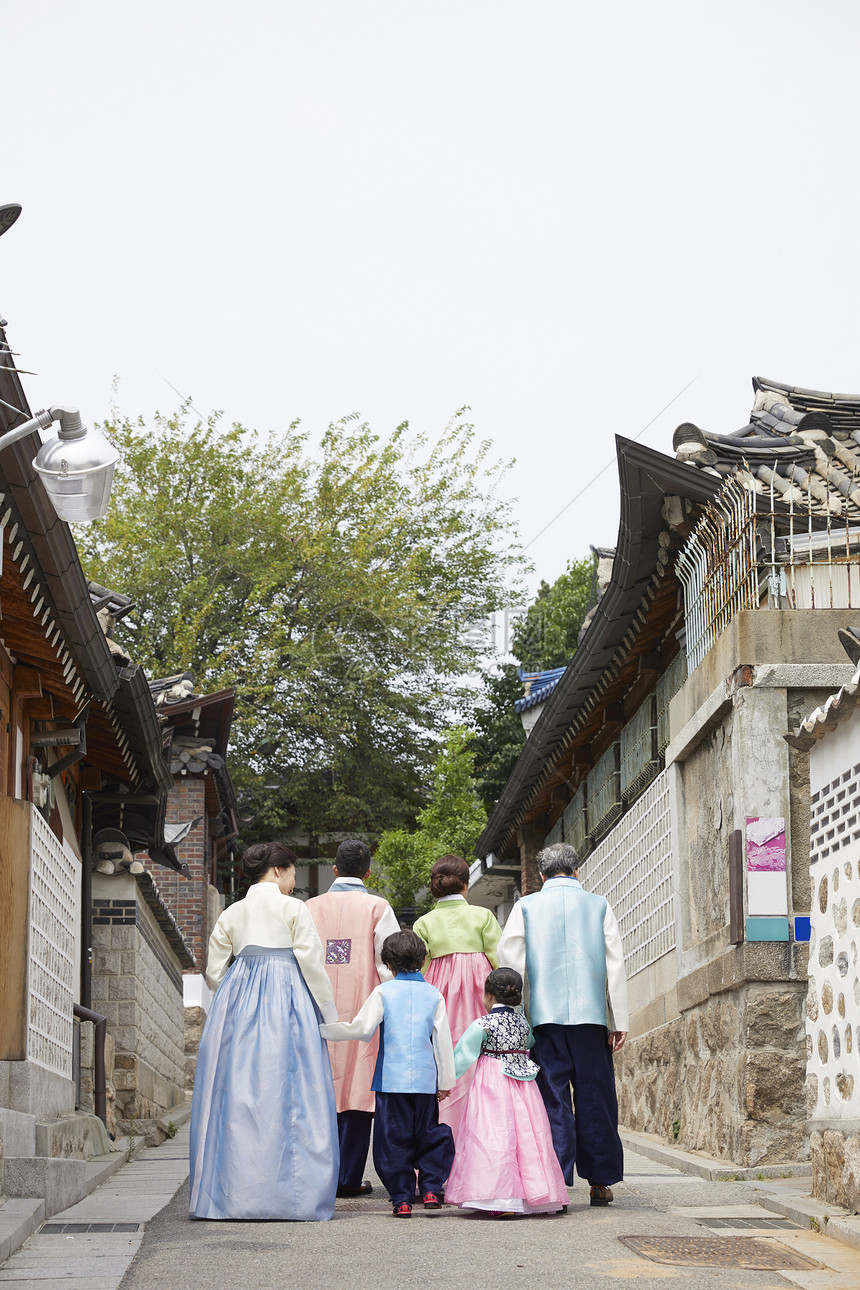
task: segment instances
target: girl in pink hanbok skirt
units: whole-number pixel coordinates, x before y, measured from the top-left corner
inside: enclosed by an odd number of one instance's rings
[[[455,1044],[475,1019],[482,1015],[484,984],[488,972],[498,966],[497,947],[501,934],[499,923],[491,911],[467,902],[469,867],[461,857],[447,854],[436,861],[431,872],[431,892],[437,901],[435,908],[416,921],[413,930],[426,944],[429,962],[424,969],[425,979],[439,990],[444,998],[453,1040]],[[439,1108],[439,1120],[451,1126],[456,1141],[461,1115],[473,1073],[469,1069],[456,1082],[449,1098]]]
[[[566,1209],[569,1196],[554,1149],[546,1109],[534,1080],[539,1068],[527,1055],[534,1041],[527,1021],[518,1007],[522,998],[522,977],[510,968],[494,970],[486,979],[483,1001],[487,1012],[470,1026],[455,1047],[455,1067],[458,1074],[477,1063],[461,1120],[454,1164],[445,1189],[445,1202],[506,1217],[518,1214],[553,1213]]]

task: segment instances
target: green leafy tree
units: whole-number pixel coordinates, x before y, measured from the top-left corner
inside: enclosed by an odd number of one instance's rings
[[[542,581],[535,599],[515,625],[512,636],[511,651],[523,669],[534,672],[568,665],[575,652],[578,635],[588,608],[593,580],[593,559],[569,561],[566,569],[552,585]],[[488,809],[492,809],[513,769],[525,741],[523,726],[513,704],[524,694],[516,665],[508,663],[483,677],[481,694],[475,707],[476,751],[476,768],[481,796]]]
[[[442,855],[452,853],[471,861],[475,845],[487,822],[486,811],[478,795],[473,773],[475,752],[473,736],[463,725],[450,729],[435,765],[432,787],[426,804],[417,816],[415,829],[388,830],[382,834],[374,856],[374,875],[393,905],[426,907],[430,903],[427,893],[433,863]]]
[[[479,442],[461,412],[435,443],[413,433],[405,423],[385,438],[350,417],[330,426],[314,454],[297,424],[267,439],[238,425],[222,426],[217,415],[196,422],[185,405],[172,417],[157,415],[151,425],[118,416],[104,427],[121,453],[109,516],[81,536],[82,558],[90,578],[133,597],[137,608],[116,629],[132,655],[154,677],[190,669],[200,690],[237,687],[231,768],[242,793],[243,814],[253,817],[246,839],[295,828],[314,836],[334,828],[374,834],[413,821],[443,729],[467,699],[461,679],[480,664],[480,647],[466,627],[504,605],[521,559],[510,539],[509,507],[495,494],[505,468],[489,460],[489,444]]]

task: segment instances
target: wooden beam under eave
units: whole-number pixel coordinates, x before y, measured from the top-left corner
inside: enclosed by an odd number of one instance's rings
[[[101,770],[95,766],[83,764],[81,770],[81,787],[83,791],[90,792],[100,792],[102,788],[102,782],[103,778]]]
[[[46,691],[39,697],[26,700],[26,712],[30,719],[36,721],[54,721],[54,706],[52,694]]]
[[[21,700],[41,698],[43,693],[41,673],[35,668],[17,664],[14,670],[13,686],[16,697]]]

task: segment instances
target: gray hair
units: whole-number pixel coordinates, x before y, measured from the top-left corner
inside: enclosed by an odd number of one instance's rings
[[[539,853],[538,858],[539,871],[546,879],[561,876],[572,876],[579,867],[579,861],[576,850],[572,845],[565,843],[556,843],[546,848]]]

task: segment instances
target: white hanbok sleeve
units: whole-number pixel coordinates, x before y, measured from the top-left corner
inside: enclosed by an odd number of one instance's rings
[[[524,921],[520,902],[518,900],[514,905],[502,931],[497,950],[499,965],[516,970],[525,980],[526,951]]]
[[[220,916],[214,927],[209,939],[205,977],[206,983],[212,991],[216,991],[228,968],[233,951],[232,940]]]
[[[629,1030],[629,1018],[627,984],[623,947],[616,917],[608,902],[603,925],[606,951],[608,1028],[612,1031],[625,1032]]]
[[[381,954],[382,946],[387,936],[401,932],[400,926],[396,916],[391,906],[387,905],[374,931],[374,953],[376,970],[381,982],[393,979],[393,973],[382,963]]]
[[[432,1043],[437,1070],[437,1088],[441,1090],[449,1090],[453,1087],[456,1077],[453,1044],[444,999],[441,994],[434,1013]]]
[[[293,949],[303,977],[322,1013],[324,1022],[337,1020],[338,1012],[333,999],[332,986],[325,968],[322,946],[318,933],[308,910],[302,902],[296,901],[297,910],[291,910]]]
[[[384,1008],[381,990],[377,986],[371,993],[354,1019],[350,1023],[336,1020],[320,1025],[320,1033],[325,1040],[358,1040],[367,1042],[371,1039],[382,1022],[384,1015]]]

